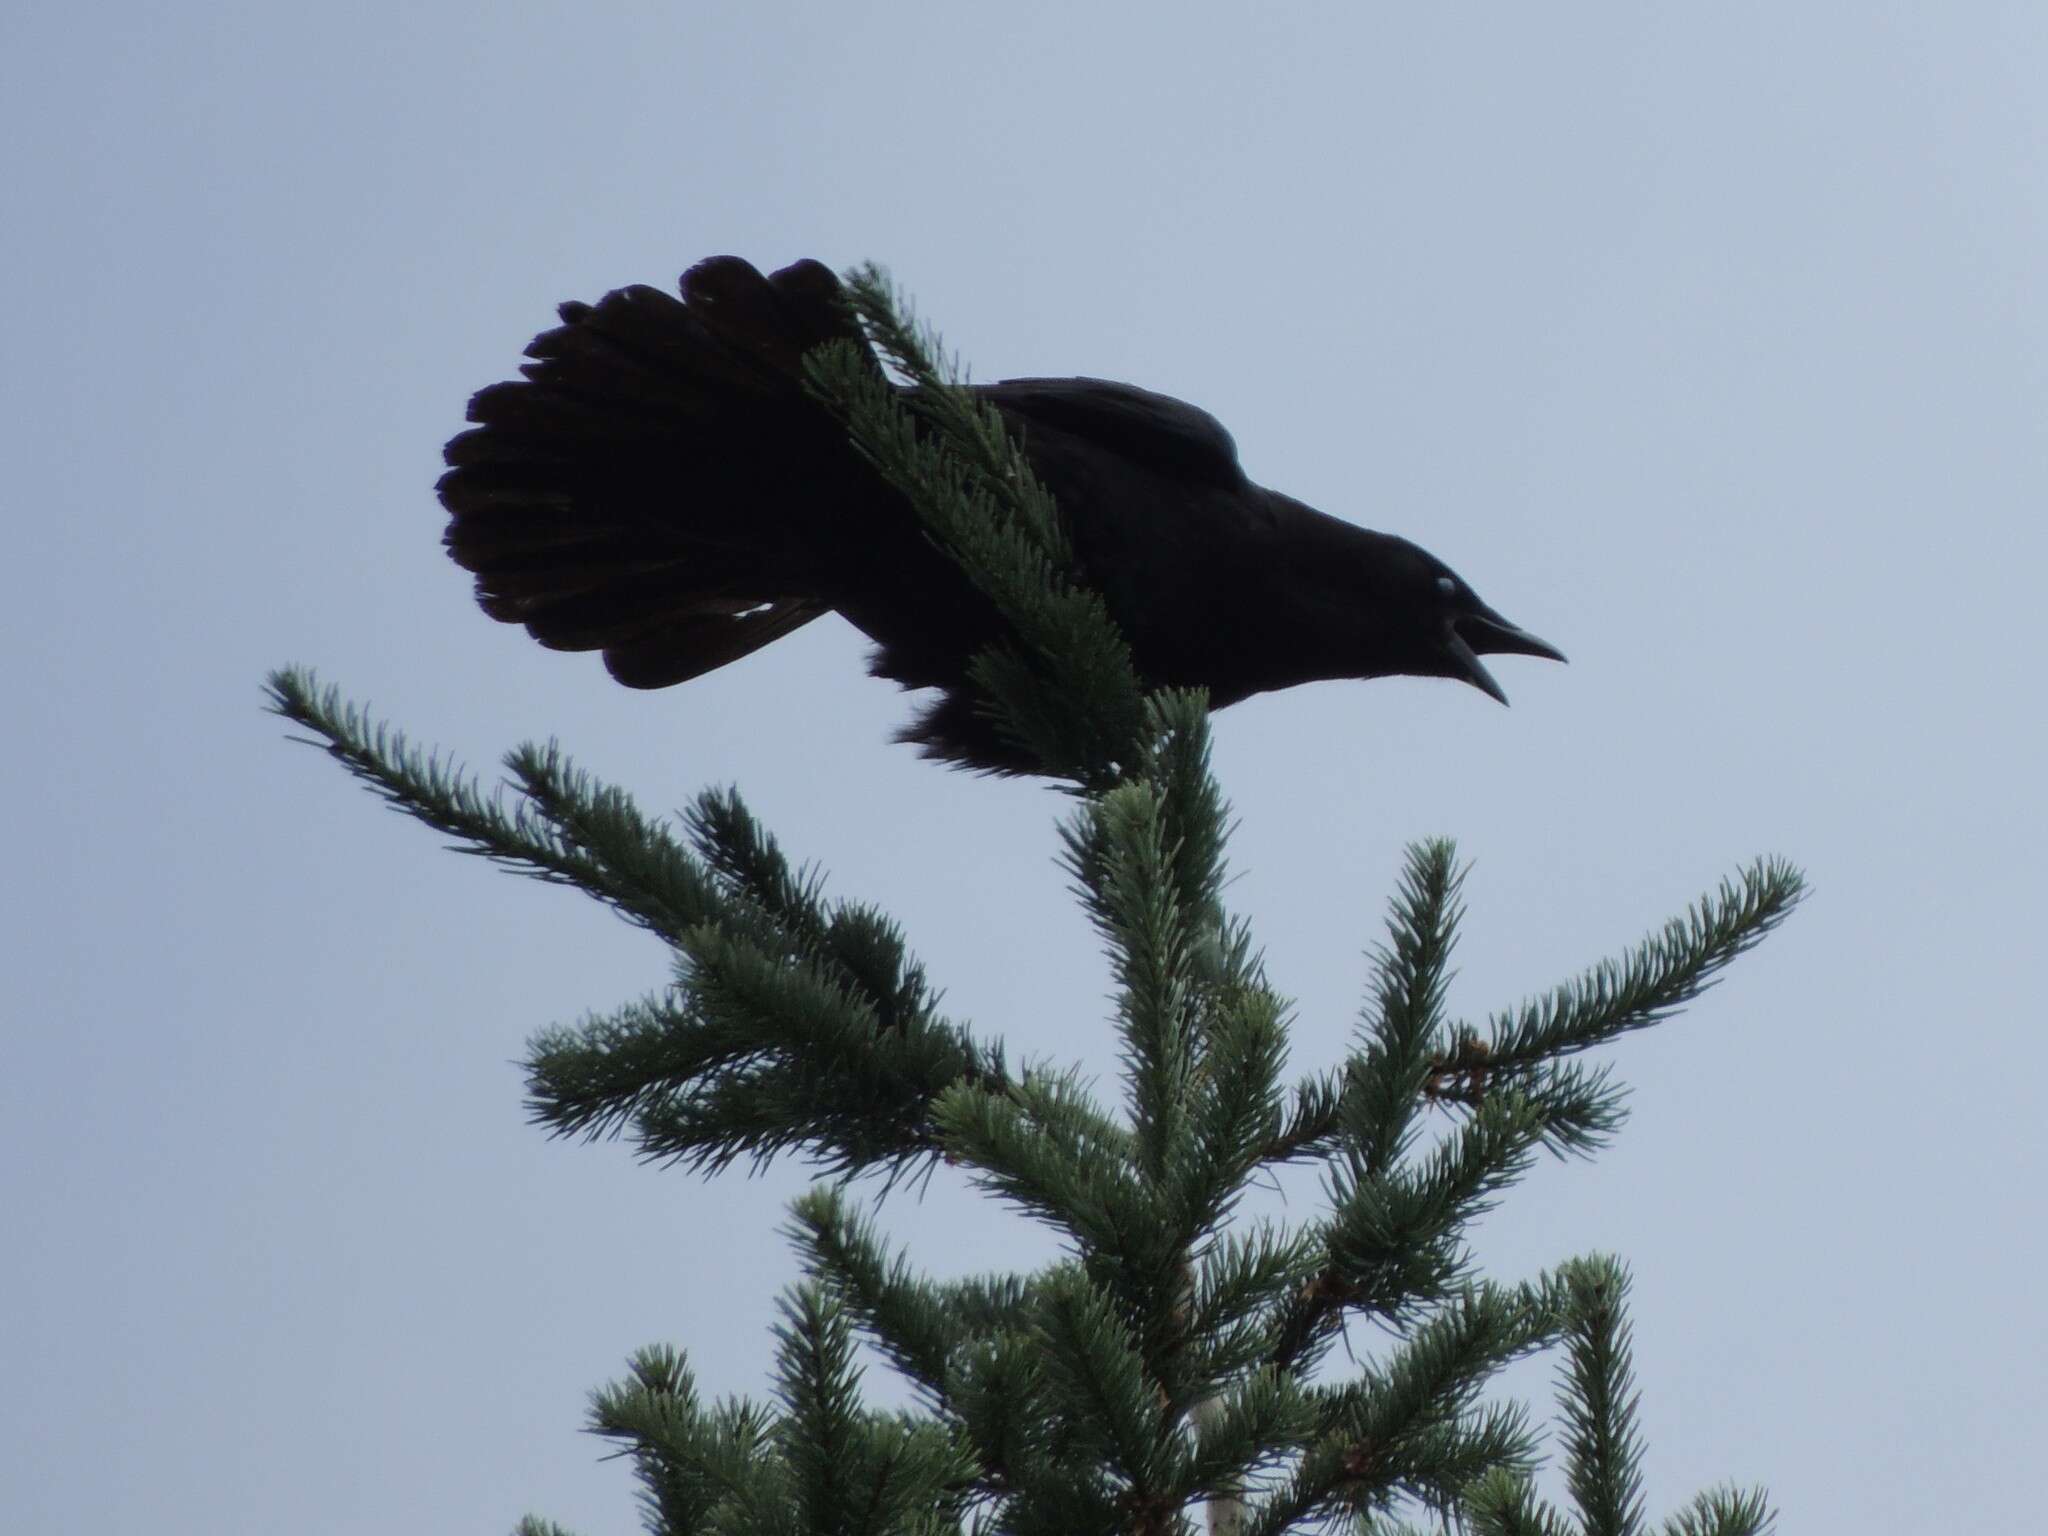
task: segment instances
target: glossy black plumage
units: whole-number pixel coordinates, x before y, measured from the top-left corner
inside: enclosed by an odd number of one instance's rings
[[[476,575],[480,605],[555,649],[601,650],[612,676],[634,688],[666,687],[730,662],[825,613],[837,611],[876,642],[872,673],[941,694],[900,734],[930,755],[986,771],[1032,770],[977,713],[964,669],[1000,631],[1000,618],[927,538],[904,501],[851,450],[837,424],[802,390],[800,357],[825,339],[856,335],[837,301],[838,282],[823,265],[804,261],[765,278],[740,259],[721,256],[689,270],[678,298],[644,286],[561,307],[561,324],[529,345],[523,380],[484,388],[470,402],[471,428],[449,442],[439,495],[451,518],[444,538],[453,558]],[[1083,578],[1103,594],[1147,683],[1206,686],[1214,707],[1311,680],[1405,674],[1455,677],[1504,699],[1477,656],[1501,651],[1555,657],[1558,652],[1490,611],[1449,568],[1406,540],[1353,526],[1246,480],[1227,432],[1204,411],[1136,387],[1089,379],[1023,379],[976,387],[1022,429],[1026,450],[1065,517]]]

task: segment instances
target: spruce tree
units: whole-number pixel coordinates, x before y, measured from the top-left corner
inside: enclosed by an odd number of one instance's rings
[[[1476,1026],[1456,1022],[1446,1002],[1464,873],[1449,841],[1412,846],[1397,880],[1354,1039],[1341,1060],[1285,1081],[1290,1011],[1265,974],[1248,924],[1224,907],[1227,804],[1210,768],[1206,701],[1197,693],[1145,690],[1102,603],[1074,574],[1059,514],[993,410],[977,402],[873,267],[849,275],[849,299],[875,348],[917,392],[893,391],[863,349],[836,343],[808,359],[811,386],[1008,621],[1011,638],[973,672],[991,719],[1069,790],[1060,853],[1113,968],[1120,1101],[1104,1103],[1072,1070],[1012,1068],[1001,1045],[947,1014],[897,925],[870,904],[828,897],[729,789],[702,792],[676,826],[651,818],[548,746],[509,754],[509,792],[490,793],[294,668],[271,676],[269,703],[392,804],[477,854],[601,900],[673,950],[673,986],[590,1020],[537,1033],[526,1058],[533,1117],[557,1135],[628,1138],[643,1155],[707,1172],[793,1153],[827,1176],[793,1205],[788,1229],[803,1271],[782,1302],[772,1402],[706,1396],[676,1349],[650,1347],[592,1401],[591,1428],[630,1458],[656,1536],[996,1532],[1025,1536],[1218,1530],[1263,1536],[1335,1523],[1366,1533],[1438,1528],[1612,1536],[1647,1530],[1621,1264],[1611,1256],[1563,1257],[1550,1272],[1504,1281],[1475,1273],[1466,1234],[1542,1155],[1592,1156],[1623,1122],[1620,1086],[1584,1052],[1669,1018],[1797,904],[1802,877],[1779,859],[1754,862],[1630,950]],[[943,1158],[988,1196],[1057,1233],[1066,1257],[1040,1270],[939,1282],[883,1236],[859,1185],[890,1183]],[[1484,1391],[1504,1365],[1547,1348],[1561,1353],[1559,1446],[1568,1511],[1537,1497],[1538,1418]],[[1705,1492],[1662,1523],[1683,1536],[1762,1531],[1772,1518],[1760,1491]],[[1317,1170],[1324,1197],[1293,1222],[1243,1215],[1246,1193],[1287,1166]],[[902,1378],[914,1407],[884,1412],[863,1397],[860,1344]]]

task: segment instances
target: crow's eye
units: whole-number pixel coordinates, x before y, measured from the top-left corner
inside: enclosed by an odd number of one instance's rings
[[[1439,576],[1436,583],[1438,589],[1444,596],[1454,596],[1457,590],[1457,583],[1451,576]]]

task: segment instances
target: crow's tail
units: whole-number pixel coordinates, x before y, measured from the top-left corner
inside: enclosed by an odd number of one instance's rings
[[[614,291],[595,304],[562,304],[560,325],[533,340],[522,380],[493,385],[473,396],[467,417],[477,425],[450,441],[438,493],[451,518],[444,539],[453,559],[475,574],[479,603],[492,618],[524,625],[544,646],[602,652],[612,676],[633,687],[664,687],[733,661],[828,611],[833,534],[843,539],[846,488],[873,483],[830,417],[802,391],[802,354],[827,339],[859,339],[828,268],[804,261],[765,277],[736,257],[701,262],[682,277],[681,300],[644,285]]]

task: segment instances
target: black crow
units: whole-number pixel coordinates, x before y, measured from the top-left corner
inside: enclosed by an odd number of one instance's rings
[[[830,269],[806,260],[765,277],[741,259],[718,256],[685,273],[678,298],[643,285],[560,307],[561,325],[532,341],[523,380],[489,386],[470,401],[470,428],[449,442],[440,490],[451,557],[474,574],[480,605],[553,649],[600,650],[613,677],[632,688],[667,687],[728,663],[828,612],[838,612],[875,642],[870,672],[941,696],[899,734],[928,755],[987,772],[1037,769],[978,709],[966,665],[1004,632],[996,610],[928,538],[906,501],[849,446],[840,424],[803,388],[802,354],[827,340],[859,337]],[[1563,660],[1559,651],[1491,610],[1454,571],[1411,542],[1336,519],[1246,479],[1227,431],[1205,411],[1132,385],[1072,377],[973,386],[1009,419],[1066,522],[1081,579],[1101,593],[1147,686],[1203,686],[1213,707],[1314,680],[1409,674],[1459,679],[1506,702],[1480,656],[1504,652]]]

